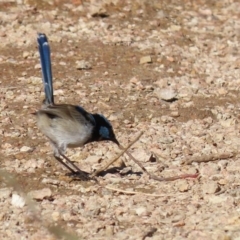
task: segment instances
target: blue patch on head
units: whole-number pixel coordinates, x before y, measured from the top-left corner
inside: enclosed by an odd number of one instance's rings
[[[104,138],[109,138],[109,131],[107,127],[105,127],[101,126],[99,130],[99,135]]]

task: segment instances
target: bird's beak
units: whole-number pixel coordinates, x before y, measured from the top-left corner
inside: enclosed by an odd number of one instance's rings
[[[117,139],[115,138],[111,140],[113,141],[112,142],[116,143],[118,146],[120,145]]]

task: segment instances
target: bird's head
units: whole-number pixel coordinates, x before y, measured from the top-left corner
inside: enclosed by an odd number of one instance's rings
[[[99,114],[93,114],[94,120],[95,118],[96,126],[94,132],[93,141],[101,141],[106,140],[111,141],[119,145],[119,143],[114,133],[113,128],[111,124],[103,115]]]

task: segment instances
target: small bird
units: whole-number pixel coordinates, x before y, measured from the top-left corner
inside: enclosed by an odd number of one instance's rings
[[[51,60],[49,43],[46,35],[42,33],[38,33],[37,41],[40,55],[40,59],[42,71],[42,77],[45,95],[41,108],[41,109],[36,112],[37,120],[37,124],[40,130],[49,140],[53,147],[54,153],[54,157],[69,170],[74,174],[79,174],[79,176],[86,177],[87,173],[81,170],[67,157],[64,154],[67,148],[74,148],[79,147],[91,142],[107,140],[116,143],[119,147],[119,143],[114,133],[111,123],[101,114],[91,114],[79,106],[67,104],[55,104],[54,100],[52,78]],[[66,159],[65,163],[62,158]]]

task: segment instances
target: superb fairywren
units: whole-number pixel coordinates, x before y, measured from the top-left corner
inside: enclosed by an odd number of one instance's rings
[[[82,171],[68,158],[64,154],[67,147],[73,148],[82,146],[88,143],[95,141],[109,140],[119,145],[119,143],[116,138],[111,124],[102,114],[92,114],[83,109],[82,107],[68,104],[54,104],[52,77],[50,51],[48,40],[45,34],[39,33],[37,38],[40,56],[42,72],[42,77],[45,95],[45,100],[43,101],[41,109],[37,111],[36,115],[37,117],[37,123],[40,130],[50,141],[54,149],[54,155],[56,159],[73,173],[86,173]],[[65,163],[61,157],[62,157],[67,161]]]

